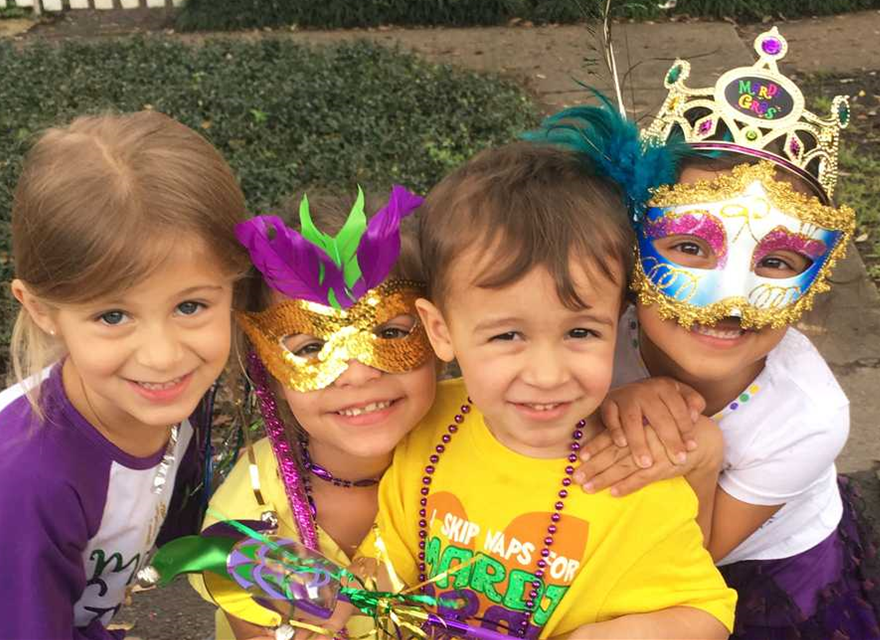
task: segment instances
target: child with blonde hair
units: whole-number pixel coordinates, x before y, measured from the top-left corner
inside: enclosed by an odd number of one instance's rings
[[[204,401],[227,361],[231,342],[231,311],[236,280],[248,270],[248,254],[236,241],[233,227],[245,217],[245,200],[230,169],[218,152],[195,132],[158,112],[80,117],[67,126],[47,130],[27,155],[13,201],[12,236],[16,273],[11,290],[22,306],[14,330],[11,353],[18,383],[0,395],[0,519],[4,524],[0,563],[8,577],[0,599],[0,637],[37,639],[118,639],[123,633],[106,629],[150,551],[169,512],[175,485],[192,479],[176,478],[187,447],[192,451],[211,415]]]

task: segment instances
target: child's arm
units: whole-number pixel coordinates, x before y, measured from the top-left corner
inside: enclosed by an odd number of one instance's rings
[[[721,560],[759,528],[785,504],[771,505],[757,505],[740,501],[726,493],[722,488],[718,487],[715,493],[714,510],[712,521],[712,535],[707,548],[715,561]]]
[[[0,469],[0,522],[4,523],[3,541],[0,545],[0,562],[6,581],[0,600],[0,638],[65,638],[75,640],[115,640],[117,636],[109,632],[98,619],[84,627],[75,627],[74,606],[86,588],[87,580],[82,555],[89,536],[89,524],[81,496],[67,478],[55,473],[46,473],[12,459]]]
[[[225,614],[231,630],[237,640],[275,640],[275,635],[270,629],[252,624],[228,614]]]
[[[722,559],[756,531],[786,504],[814,488],[817,482],[833,482],[836,475],[833,464],[846,442],[849,431],[849,405],[845,404],[834,408],[815,406],[797,412],[787,411],[777,418],[756,426],[758,436],[751,446],[752,451],[746,454],[742,463],[726,470],[719,480],[713,519],[713,534],[709,549],[716,561]]]
[[[630,640],[726,640],[729,636],[729,632],[721,622],[711,615],[701,610],[689,607],[674,607],[650,613],[628,615],[616,619],[583,626],[568,634],[560,636],[554,636],[553,640],[619,640],[623,638]]]

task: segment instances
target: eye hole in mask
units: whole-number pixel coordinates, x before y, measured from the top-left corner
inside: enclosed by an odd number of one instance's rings
[[[810,256],[796,250],[779,247],[775,239],[771,238],[768,234],[756,248],[753,269],[756,274],[764,278],[781,279],[793,277],[805,271],[826,251],[824,242],[807,239],[807,243],[815,244],[809,248],[815,252]],[[712,270],[717,268],[719,261],[717,255],[703,238],[690,235],[675,235],[655,240],[653,243],[658,252],[665,258],[681,266],[695,269]],[[803,246],[802,242],[793,246]]]
[[[793,232],[783,227],[777,227],[766,234],[756,247],[753,256],[753,270],[759,275],[770,278],[782,278],[791,277],[804,272],[817,260],[826,254],[829,250],[827,246],[822,240]]]
[[[295,356],[312,360],[317,360],[326,342],[315,336],[304,334],[294,334],[282,338],[280,342],[283,349]],[[373,328],[374,335],[379,339],[390,341],[403,339],[411,335],[418,324],[417,318],[409,314],[401,314]]]

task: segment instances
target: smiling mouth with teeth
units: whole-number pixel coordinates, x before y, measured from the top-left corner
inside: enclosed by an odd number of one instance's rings
[[[548,403],[544,404],[530,403],[521,403],[525,406],[537,411],[549,411],[555,409],[563,403]]]
[[[740,327],[731,325],[721,326],[717,325],[713,326],[709,326],[698,324],[692,326],[691,331],[698,334],[710,337],[726,340],[734,340],[739,338],[747,332]]]
[[[147,390],[154,391],[158,391],[170,389],[178,385],[185,377],[184,375],[173,380],[161,383],[143,382],[135,382],[141,387]]]
[[[352,407],[337,411],[336,413],[343,416],[350,417],[358,416],[371,413],[385,409],[391,406],[395,402],[392,400],[384,401],[370,403],[361,407]]]

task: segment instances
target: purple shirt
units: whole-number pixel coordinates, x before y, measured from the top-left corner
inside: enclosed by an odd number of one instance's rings
[[[120,607],[127,586],[133,584],[137,571],[144,566],[168,511],[178,466],[194,434],[189,421],[183,421],[163,487],[154,491],[154,482],[166,448],[142,459],[129,455],[105,438],[72,406],[63,389],[60,366],[55,366],[40,390],[46,421],[38,422],[20,384],[0,393],[0,565],[4,576],[0,584],[0,639],[34,640],[122,638],[125,632],[104,629]]]

